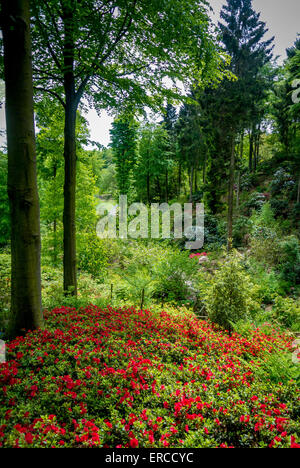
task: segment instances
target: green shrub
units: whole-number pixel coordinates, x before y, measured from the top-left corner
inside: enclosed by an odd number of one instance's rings
[[[296,332],[300,332],[300,300],[296,301],[291,298],[284,298],[277,295],[274,300],[273,313],[274,318],[280,322],[284,326],[291,329]]]
[[[247,217],[243,216],[239,216],[235,221],[233,227],[233,239],[234,245],[235,247],[239,247],[243,245],[245,241],[246,236],[251,232],[253,225],[253,224],[252,220]]]
[[[189,258],[189,253],[173,249],[173,250],[162,255],[162,256],[156,264],[154,269],[155,277],[155,288],[154,297],[162,299],[168,302],[176,302],[183,301],[193,294],[198,273],[197,265],[194,260]]]
[[[239,256],[234,251],[226,260],[219,270],[214,275],[206,293],[205,301],[208,314],[210,319],[215,323],[231,331],[233,330],[233,324],[241,320],[245,320],[258,305],[255,302],[255,288],[249,276],[245,271],[241,263]]]
[[[285,384],[292,380],[300,383],[300,377],[299,364],[294,364],[292,360],[292,353],[282,352],[284,351],[279,351],[273,354],[268,354],[262,362],[260,366],[255,368],[256,375],[265,381],[268,380],[276,384],[281,383]]]
[[[266,266],[274,267],[278,264],[280,255],[279,248],[279,240],[276,234],[270,231],[266,236],[262,229],[259,233],[251,238],[251,256],[258,262]]]
[[[291,236],[280,242],[280,251],[279,264],[278,269],[281,275],[282,279],[289,282],[293,285],[299,284],[300,280],[300,251],[299,240],[295,236]]]
[[[287,200],[279,199],[275,199],[275,198],[271,200],[271,206],[274,212],[274,214],[276,218],[279,217],[285,218],[288,216],[289,210],[289,203]]]
[[[257,286],[258,290],[258,294],[261,303],[268,304],[272,304],[275,295],[279,295],[283,296],[286,295],[289,289],[289,285],[281,279],[273,268],[268,271],[266,269],[264,266],[257,262],[251,257],[250,261],[247,266],[248,266],[249,272],[252,277],[254,282]]]
[[[112,255],[112,244],[107,240],[102,240],[97,237],[96,233],[80,233],[78,236],[78,265],[79,269],[83,271],[92,275],[96,279],[103,282],[107,275],[107,271],[109,263],[109,259]]]
[[[0,338],[4,334],[7,327],[8,317],[10,306],[11,280],[10,279],[11,266],[11,262],[10,255],[6,254],[5,252],[0,255]]]

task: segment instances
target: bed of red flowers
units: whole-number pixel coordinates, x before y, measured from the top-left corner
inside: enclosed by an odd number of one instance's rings
[[[271,330],[267,335],[256,329],[248,339],[236,334],[231,336],[217,329],[211,324],[187,314],[171,315],[165,312],[138,311],[133,308],[115,310],[109,307],[103,310],[93,306],[78,311],[67,308],[59,308],[46,313],[46,329],[33,332],[8,344],[8,363],[0,365],[0,447],[88,447],[131,448],[141,447],[238,448],[273,447],[299,448],[299,402],[300,394],[296,382],[275,383],[258,377],[255,371],[267,354],[279,349],[291,348],[290,339]]]

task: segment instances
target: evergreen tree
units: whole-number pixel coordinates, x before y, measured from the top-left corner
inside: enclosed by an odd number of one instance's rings
[[[114,162],[116,167],[118,190],[120,195],[129,195],[132,188],[132,173],[136,163],[137,151],[137,124],[133,117],[132,118],[125,116],[127,117],[120,117],[114,121],[111,131],[111,145],[114,157]]]

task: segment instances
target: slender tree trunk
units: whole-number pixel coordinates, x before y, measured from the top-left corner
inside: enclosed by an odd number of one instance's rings
[[[228,251],[229,253],[232,249],[233,229],[233,222],[234,200],[234,186],[235,164],[235,138],[233,135],[232,140],[232,145],[230,163],[229,183],[228,202]]]
[[[297,204],[300,203],[300,173],[299,175],[298,184],[297,199]]]
[[[237,173],[237,191],[236,206],[237,210],[239,210],[240,204],[240,190],[241,174],[239,170]]]
[[[150,201],[150,173],[148,169],[147,176],[147,201],[150,206],[151,199]]]
[[[249,136],[250,141],[249,154],[249,171],[252,172],[253,170],[253,157],[254,141],[253,132],[251,129]]]
[[[190,175],[190,202],[192,202],[193,198],[193,189],[194,173],[194,168],[192,165]]]
[[[198,190],[198,169],[196,169],[195,172],[195,182],[194,184],[195,194]]]
[[[260,125],[255,136],[255,145],[254,158],[254,162],[255,170],[256,172],[259,163],[259,159],[260,141],[260,135],[261,137],[260,130]]]
[[[63,54],[65,71],[64,78],[64,85],[66,101],[65,114],[64,147],[65,172],[64,195],[64,213],[63,217],[64,233],[64,290],[66,294],[77,295],[77,279],[76,256],[76,221],[75,217],[76,201],[76,114],[77,110],[75,89],[74,66],[74,23],[73,12],[71,2],[69,6],[65,6],[63,13],[63,17],[65,33]]]
[[[168,169],[166,169],[165,179],[166,187],[165,192],[166,190],[166,203],[168,203],[169,199],[169,180]]]
[[[55,216],[53,224],[53,237],[54,235],[53,244],[53,263],[56,267],[57,265],[57,261],[58,253],[57,249],[58,245],[57,238],[57,218],[56,213],[55,211]],[[56,186],[57,168],[55,163],[53,170],[53,176],[55,183],[55,188]]]
[[[30,26],[29,0],[2,0],[2,25],[4,45],[4,61],[6,92],[6,110],[7,132],[8,162],[8,191],[10,207],[11,227],[11,263],[12,271],[10,336],[15,336],[29,330],[36,329],[43,326],[43,319],[41,301],[40,240],[40,220],[37,184],[35,139],[34,124]]]
[[[161,201],[162,196],[161,192],[161,188],[159,176],[158,178],[157,176],[156,181],[157,186],[159,197],[159,201]]]
[[[181,189],[182,175],[182,166],[180,162],[179,165],[178,180],[178,195],[179,197],[181,193]]]

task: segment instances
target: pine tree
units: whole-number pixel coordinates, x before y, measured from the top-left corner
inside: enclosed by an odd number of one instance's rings
[[[113,124],[112,129],[110,132],[112,141],[111,146],[113,150],[114,157],[114,161],[116,165],[118,189],[120,195],[130,195],[130,191],[132,187],[132,172],[136,163],[137,151],[137,124],[133,117],[122,116],[115,120]]]

